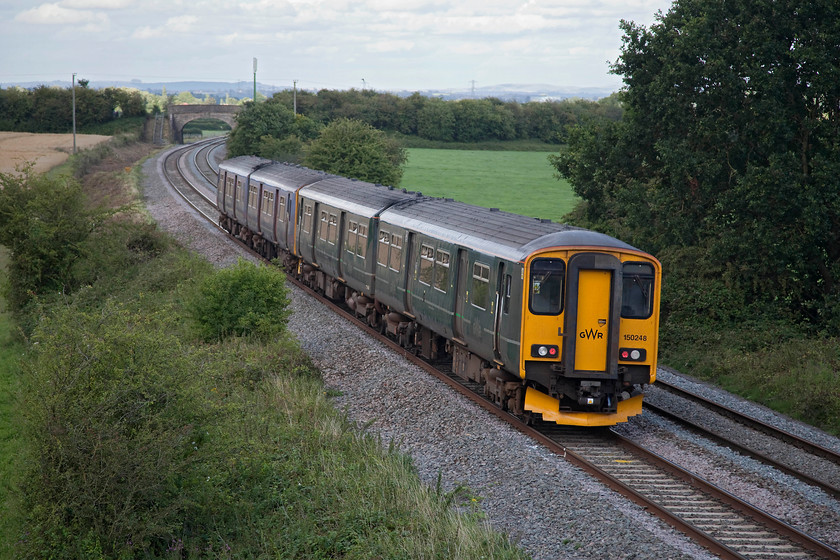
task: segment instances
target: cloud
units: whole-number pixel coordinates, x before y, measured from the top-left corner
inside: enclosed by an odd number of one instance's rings
[[[85,29],[100,29],[107,26],[109,22],[108,15],[87,10],[78,10],[65,7],[60,3],[47,3],[20,13],[15,17],[15,21],[39,25],[83,25]]]
[[[101,9],[105,10],[118,9],[122,9],[131,6],[134,0],[62,0],[58,3],[63,7],[73,9],[87,10],[90,9]]]
[[[404,40],[384,40],[380,41],[375,41],[367,44],[366,48],[368,52],[380,53],[384,53],[406,51],[410,51],[415,45],[414,41]]]
[[[157,26],[144,26],[134,31],[132,37],[136,39],[146,39],[177,34],[183,34],[188,33],[194,30],[198,21],[198,17],[191,15],[183,15],[169,18],[164,24]]]

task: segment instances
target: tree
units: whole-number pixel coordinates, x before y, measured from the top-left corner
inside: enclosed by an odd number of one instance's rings
[[[176,95],[172,101],[172,103],[177,104],[201,104],[201,101],[194,96],[190,91],[182,91]]]
[[[248,155],[257,155],[268,158],[295,161],[299,158],[303,142],[315,138],[319,129],[319,125],[303,115],[296,115],[279,99],[272,99],[263,103],[248,103],[243,111],[236,116],[237,125],[231,133],[227,144],[229,156]]]
[[[8,248],[10,252],[9,272],[4,287],[5,295],[13,310],[20,311],[36,296],[49,293],[66,293],[77,287],[73,269],[75,262],[87,249],[84,242],[107,215],[104,211],[87,209],[80,184],[71,179],[61,178],[54,179],[32,173],[28,167],[21,175],[0,174],[0,244]]]
[[[317,139],[312,142],[304,159],[304,164],[311,168],[371,182],[392,185],[398,185],[402,176],[402,165],[406,160],[406,152],[401,146],[390,140],[380,131],[367,124],[357,120],[337,119],[323,129]]]
[[[237,125],[231,133],[228,142],[228,151],[231,156],[258,154],[261,137],[270,136],[277,138],[285,138],[294,132],[294,124],[295,118],[293,112],[282,105],[275,103],[250,103],[236,117]]]
[[[452,109],[452,104],[439,99],[430,99],[419,111],[417,117],[417,134],[422,138],[439,141],[452,141],[455,133],[455,118]]]
[[[464,99],[453,103],[452,108],[455,119],[455,140],[462,142],[474,142],[488,140],[507,140],[514,139],[516,135],[514,125],[513,115],[507,110],[503,104],[486,99],[475,100],[471,99]]]
[[[554,158],[559,174],[568,177],[587,204],[587,215],[615,230],[633,223],[634,241],[653,251],[700,247],[703,260],[696,273],[717,273],[730,288],[742,291],[746,301],[774,302],[840,333],[840,298],[836,279],[840,271],[840,191],[836,185],[840,161],[840,5],[832,0],[818,0],[804,4],[795,0],[750,1],[679,0],[649,28],[623,21],[624,45],[612,72],[624,76],[625,119],[617,125],[596,124],[572,136],[569,151]]]

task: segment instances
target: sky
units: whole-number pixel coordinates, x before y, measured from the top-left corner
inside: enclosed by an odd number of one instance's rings
[[[256,77],[259,83],[308,89],[373,89],[382,91],[478,88],[501,84],[546,84],[568,87],[621,88],[621,77],[609,74],[609,63],[617,61],[623,41],[619,23],[623,18],[650,27],[658,11],[668,12],[670,0],[56,0],[0,0],[0,85],[31,82],[77,79],[164,82],[188,80],[230,82],[254,80],[254,58],[258,59]]]

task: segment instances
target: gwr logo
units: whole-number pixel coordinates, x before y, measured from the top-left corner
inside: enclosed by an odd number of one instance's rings
[[[603,333],[594,329],[587,329],[579,333],[579,337],[583,339],[588,339],[592,340],[599,339],[603,339]]]

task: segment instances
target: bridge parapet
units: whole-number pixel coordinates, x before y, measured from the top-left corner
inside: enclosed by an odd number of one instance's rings
[[[235,105],[168,105],[169,118],[172,134],[172,138],[175,143],[183,143],[183,128],[189,122],[201,118],[212,118],[220,120],[228,124],[233,128],[236,124],[234,116],[241,111],[241,106]]]

